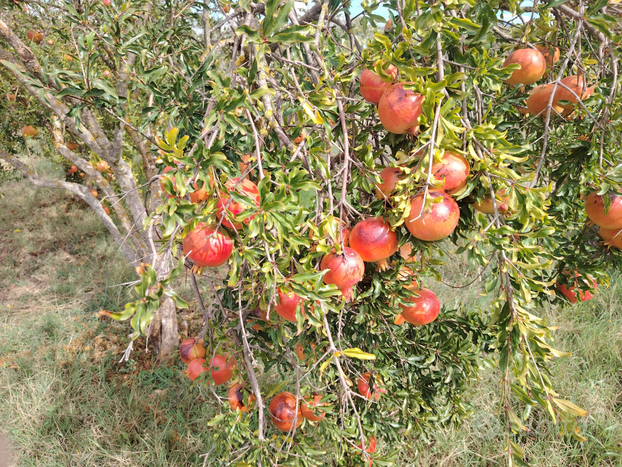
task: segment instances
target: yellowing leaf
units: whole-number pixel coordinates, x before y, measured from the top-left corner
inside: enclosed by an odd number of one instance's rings
[[[579,407],[573,403],[569,401],[552,397],[553,402],[563,411],[568,413],[572,415],[584,417],[589,415],[589,412]]]
[[[351,348],[343,351],[344,355],[351,358],[355,358],[363,360],[375,360],[376,356],[372,354],[367,353],[358,348]]]

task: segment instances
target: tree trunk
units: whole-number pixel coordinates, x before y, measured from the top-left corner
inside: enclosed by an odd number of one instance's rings
[[[160,303],[160,306],[154,315],[151,326],[150,339],[154,348],[154,353],[159,357],[157,358],[163,361],[168,359],[173,355],[174,349],[179,343],[178,336],[178,327],[175,302],[170,298],[165,296]]]

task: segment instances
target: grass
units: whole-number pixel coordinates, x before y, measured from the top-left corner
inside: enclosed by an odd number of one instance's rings
[[[119,365],[119,355],[127,343],[128,327],[97,319],[99,309],[116,309],[132,295],[126,288],[114,286],[132,279],[132,274],[99,222],[81,203],[59,191],[34,189],[24,181],[1,184],[0,219],[0,343],[0,426],[12,442],[16,466],[201,466],[212,442],[207,423],[213,416],[212,396],[203,388],[193,388],[183,376],[181,363],[155,367],[140,340],[130,362]],[[581,466],[622,466],[622,295],[621,281],[613,280],[610,289],[600,291],[591,302],[550,311],[549,321],[560,327],[556,334],[557,348],[574,352],[572,358],[560,359],[550,366],[558,392],[588,410],[591,415],[579,422],[587,441],[580,443],[557,436],[557,429],[543,413],[535,413],[522,441],[532,465],[540,467]],[[418,458],[404,460],[400,466],[504,466],[503,428],[495,415],[500,375],[494,371],[483,371],[481,380],[472,394],[476,414],[458,430],[439,430],[429,445],[420,446]],[[477,282],[466,289],[455,289],[439,284],[429,284],[448,306],[483,306]],[[465,284],[473,279],[454,262],[443,271],[446,283]],[[37,169],[51,175],[51,167],[43,163]],[[222,465],[216,459],[206,465]],[[186,315],[190,328],[196,324]]]

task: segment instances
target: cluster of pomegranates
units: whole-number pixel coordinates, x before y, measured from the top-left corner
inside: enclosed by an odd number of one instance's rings
[[[215,385],[219,385],[227,383],[233,376],[233,372],[236,366],[236,362],[234,357],[226,354],[216,354],[212,356],[207,367],[205,366],[206,362],[205,356],[206,351],[202,344],[202,341],[194,338],[189,338],[180,343],[179,352],[181,358],[184,363],[188,364],[187,374],[191,381],[196,380],[204,371],[209,371]]]

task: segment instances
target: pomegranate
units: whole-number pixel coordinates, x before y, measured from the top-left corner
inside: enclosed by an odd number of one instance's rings
[[[300,304],[301,312],[304,317],[304,303],[301,297],[292,291],[293,292],[283,292],[283,290],[280,286],[277,291],[277,295],[275,307],[275,310],[278,315],[284,319],[291,322],[297,322],[296,311],[299,304]]]
[[[369,218],[359,223],[352,229],[349,240],[351,248],[356,251],[365,262],[378,262],[378,266],[380,270],[384,270],[389,267],[387,259],[398,251],[398,242],[397,235],[391,229],[391,225],[382,218]]]
[[[360,281],[364,275],[365,269],[364,262],[358,253],[351,248],[345,247],[342,255],[336,255],[334,252],[327,255],[322,259],[320,267],[322,271],[327,270],[329,271],[324,275],[323,280],[325,284],[334,284],[341,292],[345,301],[348,302],[352,299],[352,287]]]
[[[450,235],[455,229],[458,223],[460,215],[460,211],[457,202],[447,194],[443,192],[431,192],[427,195],[433,199],[429,207],[422,210],[424,199],[423,194],[418,195],[412,200],[410,213],[407,220],[406,225],[411,234],[418,239],[428,241],[434,241],[442,239]],[[443,200],[438,201],[439,196]]]
[[[70,169],[68,171],[69,174],[75,174],[78,170],[77,166],[73,165],[72,165]]]
[[[577,301],[577,294],[580,301],[587,301],[593,298],[594,296],[591,291],[587,290],[577,290],[577,278],[583,276],[575,271],[574,278],[569,280],[570,285],[569,286],[563,283],[558,282],[558,290],[574,305]],[[597,289],[597,283],[593,278],[588,276],[588,280],[591,282],[595,293]],[[570,276],[570,271],[563,271],[562,274],[566,276]]]
[[[416,135],[419,131],[418,119],[422,111],[422,105],[425,98],[412,90],[404,89],[404,85],[413,83],[398,83],[390,86],[382,96],[379,102],[378,111],[380,121],[387,131],[396,134],[408,134]]]
[[[360,92],[364,99],[371,103],[378,104],[382,96],[388,87],[390,87],[395,80],[398,74],[398,70],[394,65],[389,65],[384,72],[392,78],[391,81],[384,81],[379,75],[372,71],[367,69],[363,71],[360,77]]]
[[[301,423],[303,418],[295,396],[288,392],[281,392],[272,399],[269,405],[269,410],[271,418],[276,428],[285,432],[289,432],[298,427]]]
[[[315,422],[321,421],[325,416],[327,414],[318,408],[327,404],[321,403],[322,396],[319,394],[313,394],[305,399],[304,398],[301,404],[300,410],[303,417],[310,421]]]
[[[38,32],[34,34],[34,36],[32,40],[37,44],[40,44],[43,40],[44,37],[42,33],[38,31]]]
[[[496,202],[497,210],[501,213],[506,212],[509,208],[508,202],[510,198],[510,194],[506,195],[506,190],[502,189],[496,193]],[[487,197],[480,203],[477,202],[472,205],[474,209],[485,214],[494,214],[494,208],[491,197]]]
[[[545,117],[547,113],[546,109],[549,103],[552,92],[555,84],[551,83],[549,84],[538,86],[532,90],[526,102],[527,108],[530,114],[537,116]],[[557,106],[554,98],[552,105],[551,115],[555,115],[555,112],[561,114],[563,110],[558,104]]]
[[[183,241],[183,250],[185,255],[199,267],[216,267],[225,263],[231,255],[233,250],[233,244],[228,234],[222,229],[216,233],[216,225],[208,225],[204,223],[199,223],[196,228],[187,234]]]
[[[301,343],[297,343],[295,349],[296,354],[299,360],[304,361],[306,357],[304,352],[304,348],[302,344]]]
[[[401,180],[403,177],[401,168],[397,167],[386,167],[379,174],[383,182],[376,185],[376,197],[381,200],[388,198],[395,188],[397,181]]]
[[[375,452],[376,450],[377,441],[375,436],[370,436],[368,439],[366,452],[371,454]],[[358,449],[362,449],[362,444],[358,444],[357,447]]]
[[[205,183],[199,190],[196,180],[193,185],[195,191],[189,194],[190,201],[195,204],[199,204],[206,200],[209,196],[207,191],[205,187]],[[164,174],[174,169],[174,167],[168,166],[161,172]],[[160,177],[160,186],[163,192],[164,190],[164,177]],[[176,180],[172,177],[173,188],[176,192],[177,189]],[[172,198],[172,195],[167,195],[167,198]]]
[[[246,412],[252,407],[253,403],[256,399],[256,396],[254,394],[250,394],[248,400],[248,406],[244,404],[244,396],[242,390],[244,386],[240,384],[236,384],[229,389],[228,394],[228,400],[231,410],[235,411]]]
[[[369,383],[371,376],[371,372],[366,372],[358,379],[357,383],[357,387],[360,394],[365,398],[369,400],[378,401],[380,398],[381,394],[386,393],[386,389],[384,389],[383,384],[381,379],[378,375],[374,374],[372,387],[370,389],[370,383]]]
[[[600,228],[600,233],[599,231],[601,237],[609,247],[613,248],[622,249],[622,230],[618,229],[614,229]]]
[[[435,162],[432,167],[432,173],[435,179],[444,182],[437,188],[449,194],[453,194],[458,192],[466,185],[468,176],[470,172],[470,165],[464,156],[451,152],[446,151],[443,156],[440,162]]]
[[[79,148],[79,144],[78,144],[74,142],[66,142],[65,146],[69,149],[69,150],[74,151]]]
[[[391,19],[388,19],[384,26],[384,31],[386,32],[392,29],[393,28],[393,24]]]
[[[581,100],[585,100],[594,93],[594,86],[588,87],[583,76],[570,76],[561,80],[562,83],[573,91],[576,95],[581,97]],[[574,109],[574,105],[579,102],[573,93],[561,86],[558,86],[555,95],[555,104],[562,108],[564,112],[564,115],[569,115]],[[568,104],[558,104],[560,100],[568,101]]]
[[[408,298],[409,305],[400,305],[402,309],[402,317],[411,324],[416,325],[425,325],[431,323],[438,317],[440,310],[440,303],[436,295],[428,289],[424,288],[420,289],[414,282],[406,288],[416,293],[417,296]]]
[[[305,130],[303,129],[300,135],[301,136],[296,137],[293,141],[295,144],[299,144],[303,141],[304,141],[307,135]]]
[[[607,229],[618,229],[622,228],[622,196],[613,194],[610,195],[610,202],[609,209],[605,215],[604,197],[594,192],[587,197],[585,204],[585,209],[588,216],[592,222],[600,227],[603,227]]]
[[[533,49],[518,49],[510,54],[506,59],[503,65],[505,67],[511,64],[519,64],[520,68],[513,71],[512,75],[506,81],[507,84],[514,86],[519,84],[526,85],[532,84],[541,79],[545,72],[546,68],[546,59],[540,51]]]
[[[235,189],[237,192],[241,192],[242,194],[251,198],[256,206],[259,206],[260,202],[260,197],[258,189],[254,183],[247,179],[242,180],[240,184],[240,178],[233,178],[225,184],[226,188],[230,191]],[[232,216],[236,216],[249,208],[243,203],[239,203],[231,200],[228,205],[229,197],[225,192],[220,192],[220,198],[216,204],[217,216],[221,219],[224,215],[225,205],[227,210]],[[241,223],[231,223],[229,220],[225,219],[221,223],[227,227],[238,229],[242,227]],[[249,218],[244,219],[244,223],[247,224],[255,217],[255,213]]]
[[[35,36],[35,32],[31,30],[30,29],[27,33],[27,36],[28,40],[33,40],[34,36]]]
[[[399,326],[400,325],[401,325],[406,321],[402,314],[399,314],[395,316],[394,320],[394,324]]]
[[[545,59],[548,68],[552,68],[553,65],[559,60],[560,56],[560,50],[558,47],[548,46],[540,44],[535,47],[542,54]]]
[[[108,78],[112,75],[111,74],[110,70],[107,70],[107,69],[103,71],[103,76],[107,78]]]
[[[98,191],[96,190],[90,190],[89,192],[93,197],[97,198],[98,195]]]
[[[10,101],[15,101],[16,99],[16,98],[15,94],[13,94],[9,93],[8,95],[7,93],[7,99]]]
[[[47,42],[47,44],[51,46],[54,45],[54,41],[50,39],[48,39]]]
[[[233,375],[233,369],[235,368],[236,364],[235,358],[226,355],[216,354],[211,358],[210,363],[211,376],[212,376],[215,385],[220,385],[229,381]]]
[[[103,0],[103,4],[106,6],[110,6],[111,4],[111,0]]]
[[[191,381],[195,381],[200,374],[208,370],[203,366],[207,361],[203,358],[197,358],[192,360],[188,366],[187,373]]]
[[[38,135],[39,131],[35,128],[32,126],[28,125],[22,128],[22,132],[24,137],[35,137]]]
[[[98,172],[103,173],[107,172],[111,169],[110,168],[109,164],[105,161],[102,160],[97,163],[95,167]]]
[[[200,342],[193,338],[188,338],[181,343],[179,347],[179,352],[181,359],[184,363],[189,364],[193,360],[197,358],[204,358],[206,353],[205,349]]]

